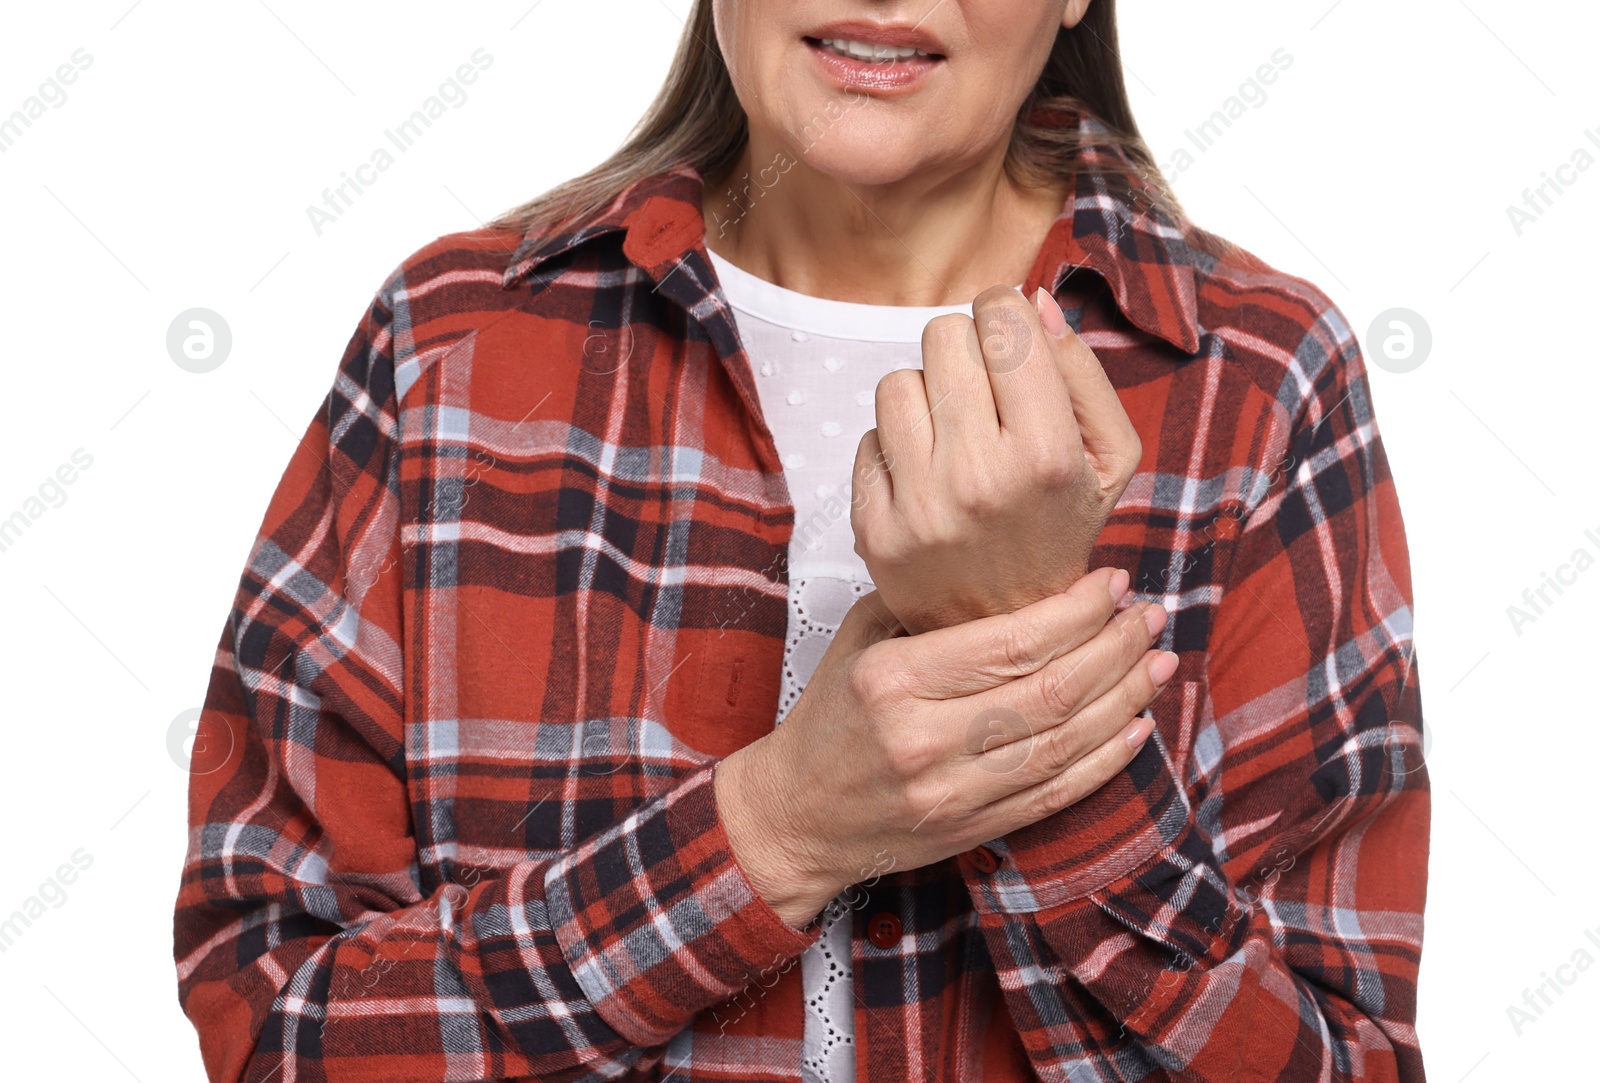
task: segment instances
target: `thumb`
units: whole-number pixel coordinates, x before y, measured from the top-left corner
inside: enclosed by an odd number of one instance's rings
[[[1091,348],[1071,329],[1054,297],[1041,288],[1035,295],[1035,304],[1052,346],[1058,369],[1067,387],[1085,453],[1105,464],[1129,453],[1137,463],[1139,443],[1137,433],[1101,363]]]

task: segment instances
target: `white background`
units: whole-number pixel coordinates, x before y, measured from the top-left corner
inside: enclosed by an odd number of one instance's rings
[[[11,6],[0,44],[0,117],[11,112],[79,47],[93,64],[0,158],[5,403],[0,518],[11,515],[80,447],[93,463],[0,559],[6,721],[0,919],[19,906],[80,848],[93,864],[0,957],[0,1058],[34,1058],[52,1078],[202,1079],[194,1035],[177,1006],[171,950],[172,909],[185,839],[185,775],[167,749],[173,718],[200,705],[217,639],[266,502],[373,292],[401,258],[439,234],[468,228],[598,161],[621,140],[662,79],[688,0],[504,0],[477,4],[120,1]],[[1581,548],[1600,558],[1591,406],[1600,387],[1593,325],[1600,168],[1584,174],[1519,236],[1505,210],[1572,155],[1600,125],[1600,21],[1591,5],[1441,0],[1196,4],[1162,0],[1125,6],[1122,41],[1137,118],[1162,163],[1278,48],[1294,58],[1262,102],[1172,180],[1195,220],[1327,290],[1362,334],[1380,311],[1406,307],[1431,326],[1432,352],[1417,370],[1395,374],[1368,360],[1414,556],[1419,652],[1435,803],[1419,1030],[1433,1080],[1594,1077],[1580,1038],[1600,1012],[1600,966],[1584,973],[1518,1035],[1506,1010],[1583,947],[1600,962],[1595,835],[1594,611],[1600,567],[1588,570],[1519,630],[1506,611]],[[319,237],[305,213],[480,46],[494,58],[469,93]],[[187,373],[167,356],[167,325],[191,307],[215,309],[232,327],[233,352],[216,372]]]

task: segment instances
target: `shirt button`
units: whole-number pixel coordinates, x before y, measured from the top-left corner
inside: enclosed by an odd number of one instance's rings
[[[986,875],[994,873],[998,869],[1000,862],[999,858],[990,850],[984,847],[978,847],[968,853],[974,866],[978,871]]]
[[[873,916],[867,923],[868,939],[876,946],[883,949],[889,949],[898,944],[903,932],[903,924],[900,918],[894,914],[885,912]]]

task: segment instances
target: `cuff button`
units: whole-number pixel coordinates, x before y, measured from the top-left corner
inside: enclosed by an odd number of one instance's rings
[[[978,847],[968,853],[974,867],[980,872],[986,875],[994,873],[999,868],[1000,860],[994,852],[984,847]]]

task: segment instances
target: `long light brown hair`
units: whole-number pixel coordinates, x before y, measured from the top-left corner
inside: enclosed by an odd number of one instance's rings
[[[498,216],[490,226],[553,231],[608,206],[630,183],[686,162],[708,180],[735,161],[747,141],[748,123],[716,40],[711,0],[695,0],[663,87],[627,140],[601,164]],[[1072,29],[1060,29],[1039,79],[1018,112],[1004,166],[1017,183],[1030,186],[1058,184],[1075,173],[1084,144],[1077,126],[1041,122],[1036,109],[1086,111],[1100,120],[1107,131],[1096,143],[1122,150],[1121,159],[1099,154],[1094,169],[1108,177],[1131,174],[1144,182],[1142,196],[1176,222],[1184,215],[1134,121],[1118,49],[1115,0],[1093,0],[1082,20]]]

